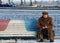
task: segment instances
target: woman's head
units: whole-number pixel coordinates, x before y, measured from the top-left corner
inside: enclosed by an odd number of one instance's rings
[[[48,18],[48,12],[44,11],[43,13],[42,11],[42,14],[44,18]]]

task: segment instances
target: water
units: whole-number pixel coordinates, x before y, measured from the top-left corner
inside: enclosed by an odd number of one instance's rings
[[[16,20],[25,19],[32,18],[30,19],[34,18],[37,18],[41,16],[42,12],[43,11],[18,11],[20,10],[16,11],[12,10],[13,11],[0,11],[0,19],[5,19]],[[60,13],[59,11],[48,11],[49,15],[51,15],[55,17],[55,15],[57,15],[57,17]],[[58,17],[58,18],[59,18],[60,17]]]

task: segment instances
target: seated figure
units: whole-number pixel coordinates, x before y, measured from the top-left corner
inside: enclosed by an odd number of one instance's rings
[[[48,38],[46,38],[50,40],[50,42],[54,42],[54,34],[53,34],[53,22],[52,22],[52,18],[48,15],[48,12],[45,11],[42,13],[42,17],[40,17],[37,24],[38,31],[37,31],[37,39],[41,39],[40,42],[43,42],[43,39],[44,38],[42,33],[43,33],[42,30],[44,30],[44,29],[48,31],[43,34],[47,36],[48,35]],[[47,33],[48,32],[48,34]],[[47,34],[47,35],[46,34]]]

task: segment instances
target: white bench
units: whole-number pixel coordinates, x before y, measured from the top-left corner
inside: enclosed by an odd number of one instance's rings
[[[6,29],[4,30],[6,31],[0,31],[0,37],[6,37],[19,36],[35,36],[35,32],[34,31],[32,32],[28,32],[26,29],[25,25],[26,25],[24,21],[25,20],[10,20],[8,25]]]

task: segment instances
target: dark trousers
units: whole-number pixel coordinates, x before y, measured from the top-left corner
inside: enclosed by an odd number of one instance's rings
[[[45,29],[48,31],[48,37],[50,40],[54,40],[54,34],[52,29]],[[43,37],[42,30],[44,29],[38,29],[37,34],[37,39],[45,39]],[[46,34],[47,34],[47,33],[43,33]]]

